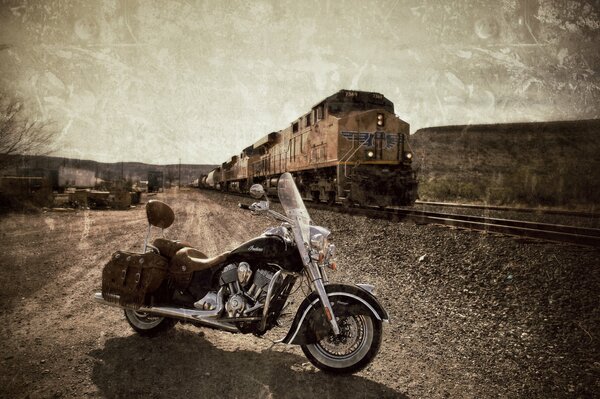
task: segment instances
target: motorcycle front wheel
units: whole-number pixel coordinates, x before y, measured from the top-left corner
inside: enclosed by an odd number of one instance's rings
[[[323,371],[334,373],[352,373],[360,370],[367,366],[377,353],[381,344],[382,334],[382,322],[370,315],[360,315],[344,316],[337,318],[340,329],[340,334],[336,336],[333,332],[315,344],[301,345],[302,350],[311,363]]]
[[[129,325],[139,334],[145,336],[154,336],[170,329],[175,326],[178,320],[163,317],[150,315],[144,312],[140,312],[130,309],[125,309],[124,312]]]

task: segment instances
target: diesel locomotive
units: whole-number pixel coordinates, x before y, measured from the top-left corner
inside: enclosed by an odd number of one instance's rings
[[[246,148],[238,155],[234,155],[201,179],[201,185],[227,191],[246,192],[253,183],[261,183],[270,194],[275,194],[280,175],[288,171],[292,174],[303,197],[315,201],[340,202],[350,205],[367,205],[384,206],[413,204],[417,197],[417,179],[411,165],[413,155],[408,142],[409,124],[394,114],[394,104],[380,93],[342,90],[318,103],[283,130],[272,132]]]

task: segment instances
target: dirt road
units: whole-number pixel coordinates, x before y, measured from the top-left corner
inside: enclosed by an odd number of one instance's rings
[[[269,333],[265,339],[224,333],[182,325],[159,338],[147,339],[135,335],[118,309],[97,305],[90,299],[101,283],[101,269],[115,249],[140,250],[146,227],[143,206],[126,211],[49,212],[32,215],[5,214],[0,220],[0,286],[1,320],[0,397],[234,397],[255,398],[319,397],[332,398],[369,397],[557,397],[588,397],[599,388],[600,360],[596,343],[600,336],[598,323],[599,251],[570,246],[533,243],[430,226],[403,225],[315,211],[312,218],[333,230],[340,253],[340,270],[332,279],[350,282],[369,282],[377,285],[377,293],[392,316],[392,324],[386,327],[381,353],[367,369],[353,376],[331,377],[311,367],[298,348],[275,345],[270,341],[284,335],[283,329]],[[177,220],[166,236],[187,239],[212,256],[257,235],[272,222],[235,208],[236,200],[216,193],[183,192],[157,196],[173,206]]]

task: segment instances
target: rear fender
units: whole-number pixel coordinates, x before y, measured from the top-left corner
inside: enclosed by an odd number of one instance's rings
[[[317,293],[313,291],[301,304],[288,333],[282,340],[278,341],[282,343],[300,345],[316,343],[328,335],[331,327],[325,316],[324,310]],[[382,322],[389,322],[388,314],[373,294],[360,286],[337,284],[324,285],[326,291],[332,305],[335,316],[366,315],[371,315],[376,319]]]

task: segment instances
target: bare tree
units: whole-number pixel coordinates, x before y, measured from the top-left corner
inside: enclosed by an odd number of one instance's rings
[[[0,92],[0,168],[7,166],[13,158],[11,155],[46,155],[52,151],[51,145],[55,136],[55,132],[51,127],[51,122],[39,120],[29,116],[22,101],[5,93]]]

